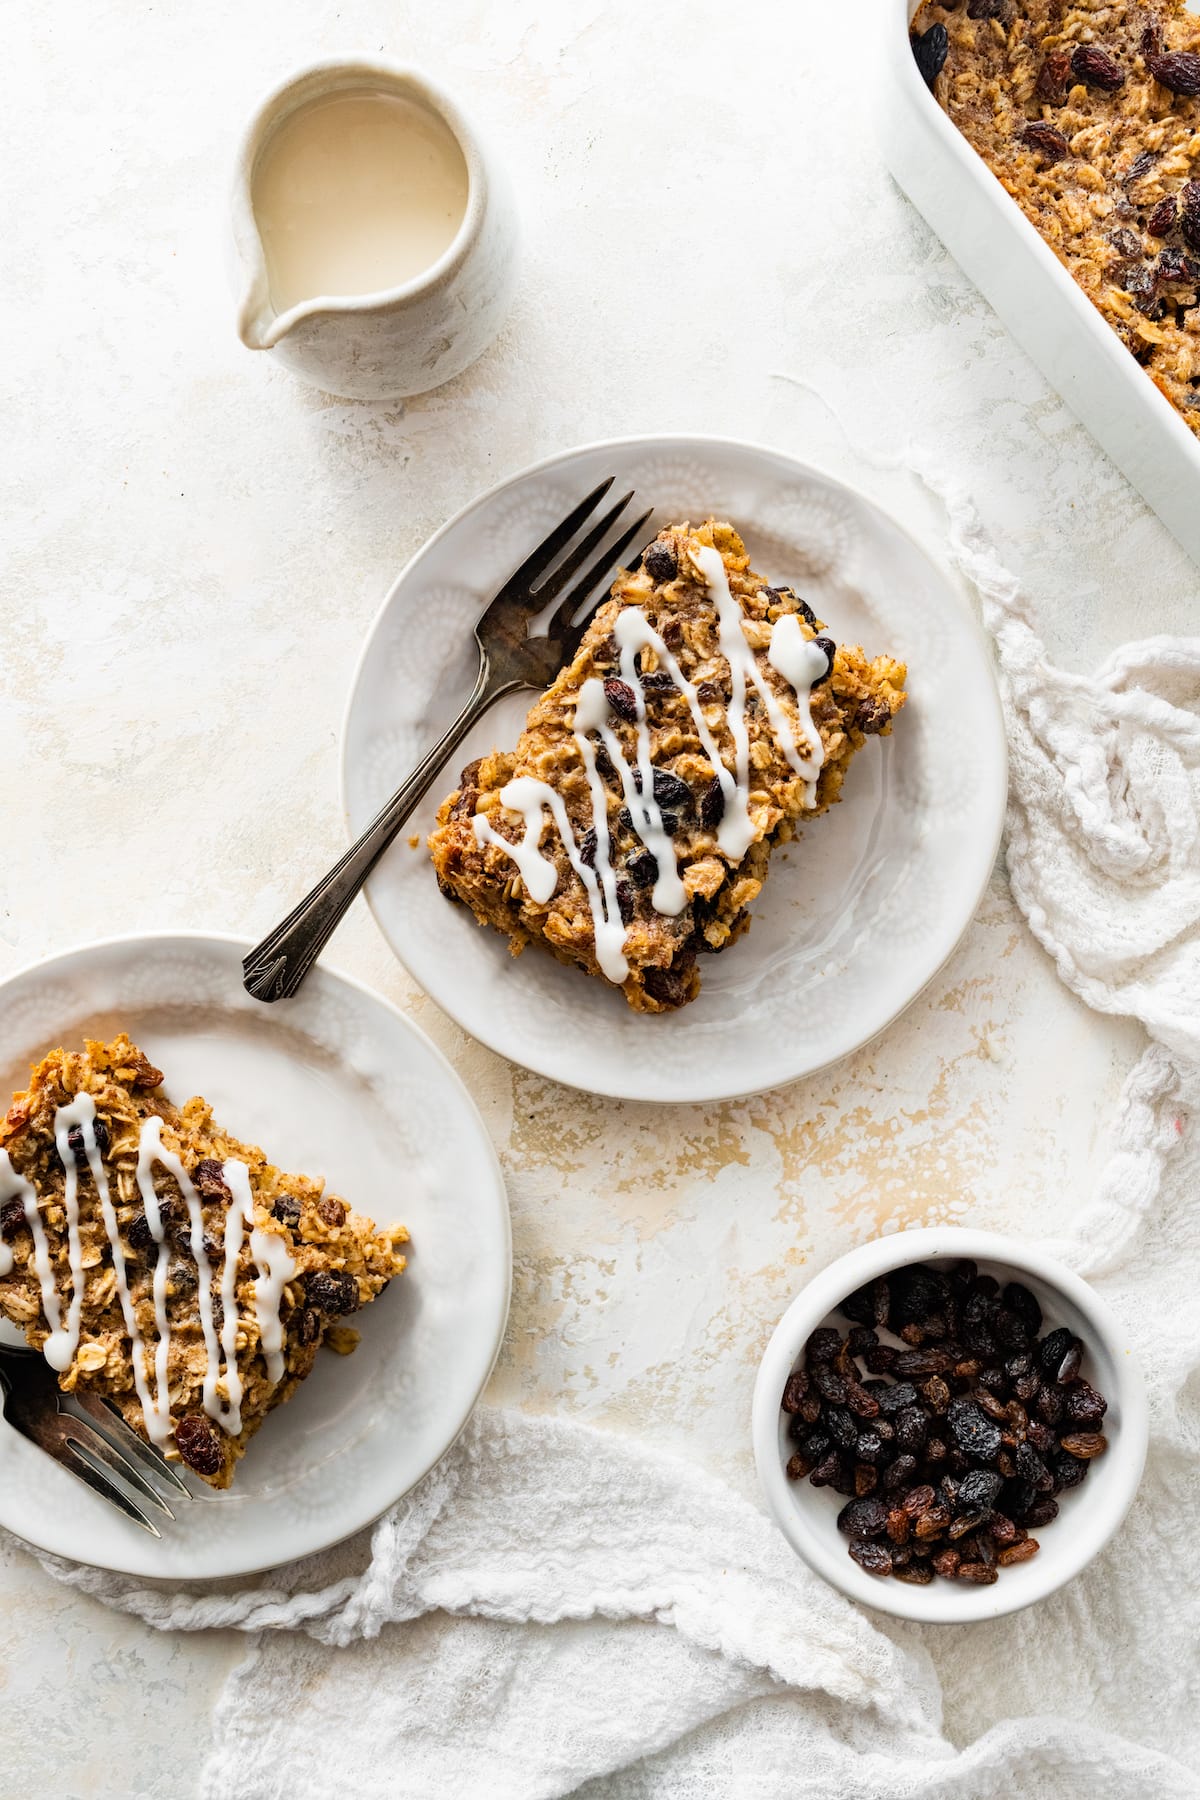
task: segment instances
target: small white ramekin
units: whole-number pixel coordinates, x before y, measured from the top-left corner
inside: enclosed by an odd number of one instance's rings
[[[1001,1616],[1047,1596],[1079,1572],[1106,1544],[1125,1517],[1141,1476],[1148,1442],[1148,1412],[1143,1382],[1124,1330],[1104,1302],[1073,1272],[1035,1247],[997,1234],[958,1228],[932,1228],[902,1232],[872,1241],[846,1254],[812,1278],[783,1315],[760,1364],[753,1401],[753,1440],[760,1483],[770,1511],[794,1549],[824,1578],[855,1600],[898,1617],[929,1623],[963,1623]],[[849,1325],[838,1311],[841,1300],[874,1278],[911,1263],[955,1262],[965,1257],[1002,1282],[1019,1279],[1033,1291],[1044,1311],[1043,1332],[1064,1325],[1079,1337],[1085,1350],[1081,1373],[1108,1399],[1104,1430],[1110,1446],[1081,1485],[1061,1496],[1059,1517],[1036,1532],[1041,1549],[1030,1561],[1005,1568],[991,1586],[974,1586],[938,1577],[923,1587],[869,1575],[848,1555],[848,1541],[835,1524],[846,1498],[786,1477],[785,1466],[794,1448],[787,1431],[790,1420],[780,1407],[784,1386],[813,1330],[824,1324]]]

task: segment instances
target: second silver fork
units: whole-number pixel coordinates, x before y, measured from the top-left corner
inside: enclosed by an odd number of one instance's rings
[[[268,1003],[294,995],[371,872],[417,806],[456,747],[488,709],[501,697],[521,688],[544,689],[574,656],[587,624],[575,616],[651,518],[653,508],[646,511],[601,552],[557,606],[543,635],[529,636],[529,625],[557,598],[600,547],[634,496],[632,490],[611,506],[560,562],[556,561],[611,489],[616,477],[609,477],[580,502],[524,561],[495,596],[475,627],[480,669],[471,695],[455,720],[345,854],[287,917],[243,959],[244,986],[253,997]]]

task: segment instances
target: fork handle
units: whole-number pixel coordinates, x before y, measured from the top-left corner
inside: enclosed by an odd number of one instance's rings
[[[370,874],[436,778],[451,753],[493,703],[516,684],[494,681],[486,654],[481,651],[480,666],[474,689],[459,715],[349,849],[292,912],[247,955],[242,964],[244,987],[252,997],[265,1003],[293,997]]]

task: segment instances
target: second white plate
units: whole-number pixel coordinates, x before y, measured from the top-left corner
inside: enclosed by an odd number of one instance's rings
[[[399,840],[370,878],[367,899],[395,954],[445,1012],[491,1048],[548,1077],[603,1095],[666,1103],[731,1098],[799,1078],[858,1048],[890,1022],[944,963],[975,911],[999,845],[1006,794],[1006,745],[988,647],[956,592],[915,543],[864,495],[778,452],[722,439],[674,437],[612,441],[568,452],[512,478],[469,506],[438,532],[403,571],[374,623],[357,670],[344,732],[343,791],[349,829],[355,836],[445,727],[470,691],[476,664],[472,630],[482,608],[523,557],[593,484],[610,473],[656,509],[652,527],[716,514],[740,528],[757,571],[806,595],[834,637],[906,659],[910,699],[890,738],[869,743],[848,775],[845,799],[775,858],[748,935],[723,957],[702,959],[700,999],[674,1015],[639,1016],[615,992],[532,947],[514,962],[505,940],[441,897],[423,841],[461,766],[491,749],[516,743],[529,696],[502,701],[467,739],[412,822],[422,847]]]
[[[164,1091],[177,1102],[202,1093],[234,1134],[262,1145],[280,1167],[317,1176],[380,1224],[405,1223],[412,1237],[408,1270],[352,1322],[362,1341],[348,1358],[325,1353],[295,1396],[266,1419],[226,1493],[201,1488],[155,1542],[9,1427],[0,1422],[0,1523],[44,1551],[132,1574],[184,1580],[237,1575],[314,1553],[364,1526],[416,1482],[454,1442],[489,1375],[503,1336],[511,1283],[510,1217],[498,1161],[479,1115],[458,1077],[424,1035],[388,1003],[345,977],[319,966],[296,999],[267,1008],[248,998],[240,983],[244,943],[197,934],[160,934],[96,944],[54,958],[7,980],[0,995],[0,1093],[26,1086],[29,1064],[52,1047],[126,1031],[164,1071]]]

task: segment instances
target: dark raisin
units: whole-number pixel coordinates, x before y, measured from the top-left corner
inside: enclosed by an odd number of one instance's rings
[[[1175,246],[1167,246],[1160,254],[1154,268],[1154,278],[1157,287],[1182,283],[1193,287],[1200,282],[1200,264]]]
[[[947,1534],[951,1541],[957,1542],[980,1529],[987,1522],[988,1514],[985,1509],[971,1512],[962,1512],[950,1522]]]
[[[611,710],[620,718],[629,724],[637,721],[637,701],[633,688],[625,681],[619,677],[611,676],[604,679],[603,686],[605,697]]]
[[[360,1304],[358,1285],[356,1279],[348,1273],[336,1271],[316,1271],[305,1276],[305,1291],[309,1304],[327,1314],[338,1316],[356,1311]]]
[[[1073,1334],[1064,1326],[1049,1333],[1040,1343],[1037,1348],[1038,1363],[1043,1373],[1053,1379],[1057,1370],[1073,1340]]]
[[[1065,1416],[1073,1426],[1085,1430],[1097,1430],[1107,1410],[1107,1400],[1085,1380],[1080,1379],[1071,1384],[1065,1391]]]
[[[1063,133],[1047,123],[1035,121],[1026,125],[1021,135],[1023,143],[1051,163],[1056,163],[1070,156],[1070,145]]]
[[[856,1457],[859,1462],[874,1465],[880,1463],[888,1452],[885,1441],[875,1429],[869,1428],[858,1433],[855,1448]]]
[[[882,1544],[855,1539],[849,1546],[849,1555],[867,1572],[878,1577],[885,1577],[893,1573],[893,1560],[891,1552]]]
[[[1001,1434],[995,1423],[987,1417],[973,1401],[959,1398],[952,1402],[947,1413],[947,1425],[955,1447],[964,1455],[983,1462],[993,1462],[1001,1446]]]
[[[911,1406],[902,1410],[895,1418],[896,1440],[902,1450],[911,1454],[919,1454],[927,1440],[930,1424],[929,1415],[919,1406]]]
[[[620,918],[623,924],[628,925],[632,922],[636,908],[634,891],[631,885],[627,880],[621,879],[616,883],[616,896]]]
[[[1028,1435],[1029,1441],[1043,1457],[1049,1454],[1054,1447],[1055,1441],[1054,1435],[1049,1426],[1036,1419],[1029,1422]]]
[[[956,1573],[956,1579],[980,1585],[994,1584],[998,1578],[998,1572],[996,1568],[980,1561],[959,1563]]]
[[[1070,53],[1062,50],[1057,50],[1048,54],[1040,69],[1036,85],[1036,92],[1038,97],[1053,104],[1061,103],[1072,74]]]
[[[835,1405],[827,1409],[825,1415],[825,1424],[831,1438],[842,1450],[853,1450],[858,1442],[859,1432],[858,1424],[853,1414],[845,1406]]]
[[[1173,196],[1168,195],[1155,206],[1147,219],[1146,228],[1150,235],[1160,238],[1166,238],[1175,227],[1178,215],[1177,202]]]
[[[1034,1402],[1035,1409],[1039,1417],[1047,1424],[1052,1426],[1058,1423],[1062,1416],[1065,1402],[1062,1391],[1051,1383],[1042,1383]]]
[[[846,1377],[846,1401],[852,1411],[861,1418],[873,1419],[879,1414],[879,1403],[875,1396],[867,1389],[851,1374]]]
[[[886,1468],[881,1486],[889,1493],[898,1492],[908,1486],[917,1470],[917,1459],[911,1455],[901,1454]]]
[[[171,1263],[168,1275],[168,1289],[174,1297],[183,1298],[195,1292],[198,1287],[198,1278],[194,1265],[181,1261]]]
[[[1060,1488],[1068,1489],[1078,1485],[1085,1479],[1090,1465],[1088,1461],[1076,1458],[1068,1452],[1062,1451],[1051,1458],[1051,1470]]]
[[[1005,8],[1005,0],[968,0],[967,17],[976,20],[987,20],[999,18],[1003,15]]]
[[[1140,262],[1126,264],[1116,272],[1116,277],[1143,314],[1150,315],[1158,306],[1156,283],[1154,270],[1148,264]]]
[[[847,1386],[845,1377],[832,1363],[822,1362],[814,1363],[812,1371],[814,1383],[818,1390],[826,1400],[834,1403],[843,1404],[847,1401]]]
[[[1037,1528],[1052,1522],[1058,1515],[1059,1509],[1057,1503],[1052,1497],[1040,1498],[1026,1511],[1024,1521],[1028,1527]]]
[[[1181,223],[1182,231],[1185,241],[1191,249],[1200,252],[1200,180],[1192,180],[1187,183],[1180,193]]]
[[[878,1471],[876,1467],[870,1464],[862,1463],[856,1463],[853,1472],[855,1497],[862,1497],[872,1493],[878,1482]]]
[[[962,1479],[957,1491],[955,1504],[958,1508],[977,1513],[990,1514],[998,1499],[1003,1485],[1001,1477],[991,1470],[973,1470]]]
[[[23,1201],[13,1197],[0,1206],[0,1238],[9,1239],[28,1224]]]
[[[932,89],[946,61],[949,48],[948,32],[944,24],[938,22],[921,34],[910,34],[910,41],[919,72],[929,88]]]
[[[1125,259],[1140,257],[1142,253],[1142,245],[1140,240],[1128,227],[1121,227],[1109,234],[1109,241],[1118,252],[1121,257]],[[1038,1326],[1034,1326],[1035,1333]]]
[[[946,1460],[948,1454],[947,1445],[939,1438],[927,1440],[924,1453],[926,1461],[931,1464],[939,1464]]]
[[[781,1403],[782,1409],[791,1415],[799,1412],[801,1403],[809,1390],[809,1378],[805,1370],[795,1370],[789,1378],[785,1387]]]
[[[946,1350],[934,1347],[924,1347],[899,1353],[894,1369],[900,1377],[921,1377],[944,1374],[954,1364],[954,1357]]]
[[[1094,45],[1078,45],[1072,53],[1071,62],[1072,71],[1076,78],[1089,86],[1108,92],[1114,92],[1124,85],[1126,76],[1110,55]]]
[[[999,1545],[1008,1545],[1017,1541],[1021,1531],[1005,1514],[993,1512],[989,1524],[989,1530],[994,1542]]]
[[[672,966],[664,968],[651,967],[646,969],[643,978],[645,992],[663,1006],[669,1008],[681,1007],[688,999],[690,990],[689,977],[694,967],[695,957],[693,952],[676,959]]]
[[[628,859],[626,866],[629,877],[637,889],[645,889],[653,886],[658,876],[658,862],[650,851],[644,850]]]
[[[883,1535],[887,1527],[889,1508],[880,1500],[872,1496],[854,1499],[839,1513],[837,1521],[838,1529],[847,1535],[858,1538],[869,1538]]]
[[[1191,97],[1200,96],[1200,55],[1192,52],[1173,52],[1164,54],[1151,54],[1146,56],[1147,68],[1154,79],[1176,96]]]
[[[128,1243],[135,1251],[142,1251],[150,1248],[156,1241],[146,1214],[142,1210],[131,1220],[126,1233]]]
[[[812,1485],[818,1487],[833,1485],[838,1482],[842,1475],[842,1467],[836,1451],[831,1450],[812,1471],[809,1478]]]
[[[1063,1357],[1055,1374],[1056,1383],[1060,1386],[1065,1386],[1071,1383],[1077,1375],[1082,1359],[1082,1347],[1078,1340],[1073,1340]]]
[[[818,1327],[810,1335],[805,1344],[805,1358],[812,1363],[829,1363],[837,1358],[843,1342],[842,1335],[835,1327]]]
[[[644,695],[654,696],[677,691],[675,679],[667,669],[642,675],[640,681]]]
[[[321,1322],[319,1314],[311,1308],[304,1308],[300,1315],[298,1330],[299,1339],[302,1345],[309,1345],[316,1342],[320,1335],[321,1329]]]
[[[820,686],[828,680],[833,672],[837,646],[835,642],[830,637],[823,635],[814,638],[812,642],[826,654],[828,660],[826,670],[813,681],[813,687]]]
[[[960,1554],[957,1549],[948,1548],[939,1552],[932,1558],[932,1568],[937,1574],[950,1579],[956,1574],[961,1560]]]
[[[876,1331],[868,1325],[856,1325],[849,1331],[847,1342],[850,1353],[861,1358],[870,1349],[876,1347],[879,1341]]]
[[[89,1165],[82,1124],[75,1124],[68,1129],[67,1142],[77,1168],[83,1171],[88,1171]]]
[[[221,1163],[212,1158],[205,1158],[200,1161],[192,1172],[191,1180],[203,1199],[229,1205],[232,1199],[232,1195],[223,1175]]]
[[[714,776],[702,793],[699,804],[699,817],[702,828],[711,832],[716,830],[724,816],[726,800],[724,790],[719,777]]]
[[[903,1582],[915,1585],[929,1585],[933,1579],[933,1571],[930,1563],[915,1559],[898,1568],[893,1567],[893,1576]]]
[[[1137,155],[1124,175],[1123,180],[1127,186],[1137,183],[1147,175],[1157,162],[1157,155],[1154,151],[1144,150]]]
[[[655,768],[653,772],[653,798],[660,807],[668,807],[678,812],[688,811],[692,803],[692,792],[685,780],[668,770]],[[639,773],[635,770],[635,783],[640,787]]]
[[[916,1389],[911,1383],[899,1381],[881,1390],[878,1399],[879,1408],[886,1416],[892,1416],[916,1404],[918,1398]]]
[[[866,1352],[864,1360],[869,1371],[873,1374],[880,1375],[892,1372],[900,1353],[894,1346],[882,1344]]]
[[[661,584],[673,581],[678,576],[678,558],[672,543],[658,539],[647,547],[643,556],[643,565],[647,572],[656,583]]]
[[[297,1229],[300,1223],[301,1209],[299,1201],[289,1196],[279,1196],[272,1205],[272,1216],[291,1230]]]
[[[176,1423],[174,1433],[177,1447],[184,1463],[201,1475],[208,1476],[216,1474],[221,1468],[224,1460],[217,1430],[207,1417],[197,1414],[188,1414]]]
[[[587,827],[580,840],[578,852],[580,862],[586,867],[594,869],[598,846],[598,840],[597,833],[594,827]]]

